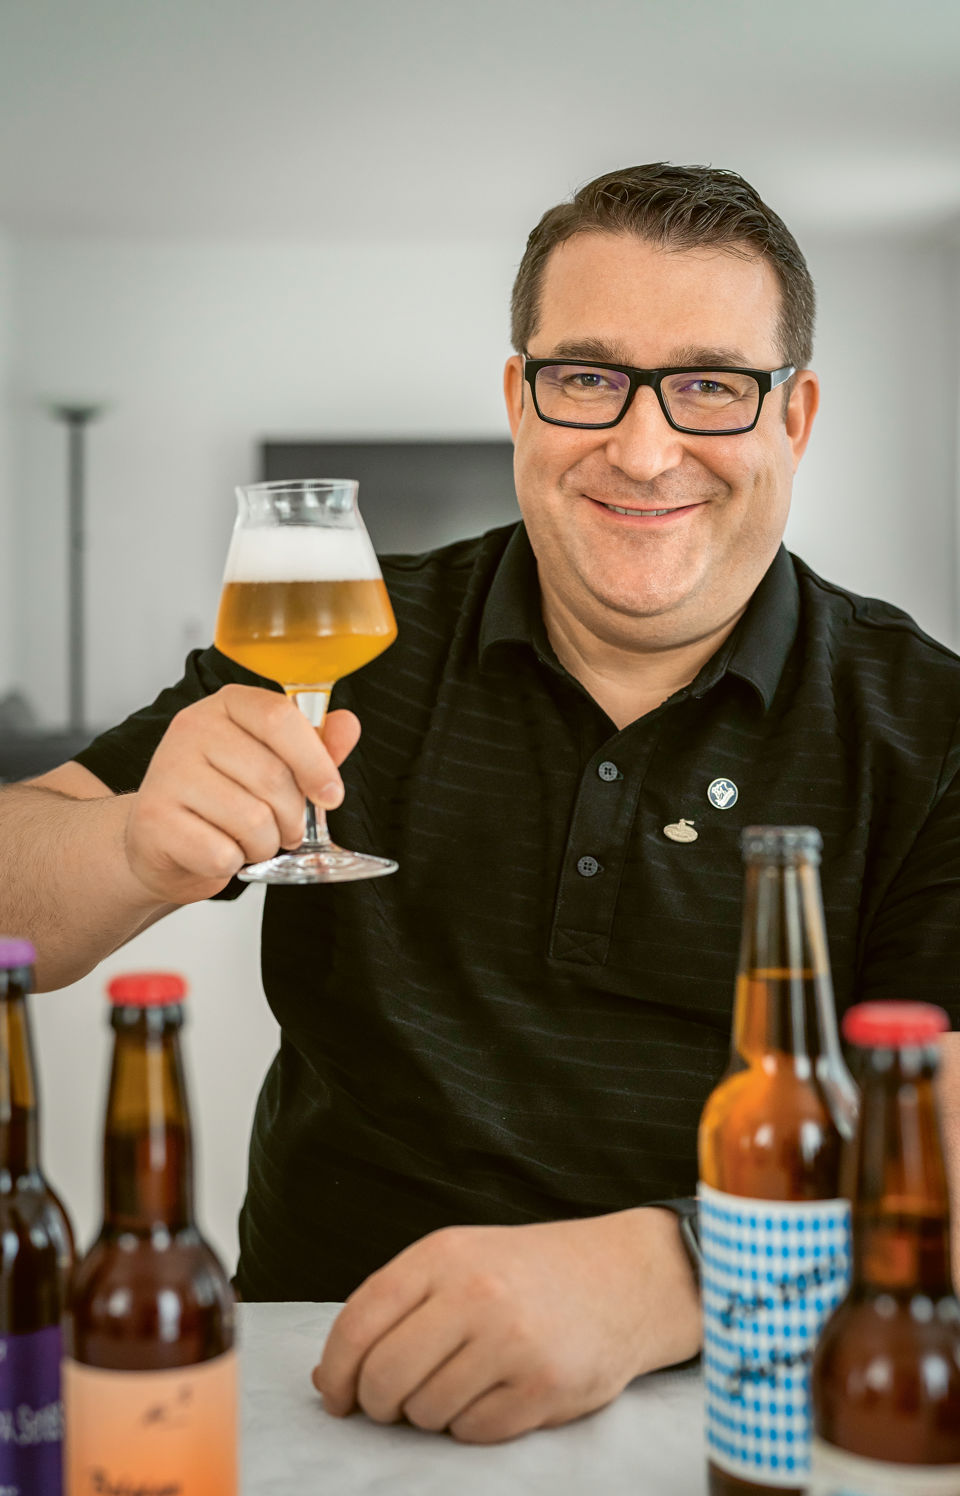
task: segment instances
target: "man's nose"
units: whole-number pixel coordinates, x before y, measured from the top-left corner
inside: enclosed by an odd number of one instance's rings
[[[635,481],[650,481],[659,475],[678,466],[684,455],[683,436],[668,424],[654,389],[642,385],[637,391],[626,413],[618,425],[609,429],[605,446],[608,461]]]

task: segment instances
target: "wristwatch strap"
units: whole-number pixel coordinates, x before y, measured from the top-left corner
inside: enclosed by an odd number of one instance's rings
[[[645,1205],[668,1210],[677,1217],[680,1237],[687,1254],[698,1285],[701,1279],[702,1257],[699,1238],[699,1230],[698,1203],[696,1197],[684,1197],[675,1199],[648,1201]]]

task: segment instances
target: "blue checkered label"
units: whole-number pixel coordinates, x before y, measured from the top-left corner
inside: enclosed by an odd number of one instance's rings
[[[715,1465],[744,1480],[767,1486],[795,1487],[804,1484],[810,1469],[810,1364],[815,1341],[825,1320],[847,1291],[850,1267],[850,1202],[838,1199],[809,1202],[775,1202],[730,1195],[699,1185],[699,1221],[702,1255],[706,1437],[708,1456]]]

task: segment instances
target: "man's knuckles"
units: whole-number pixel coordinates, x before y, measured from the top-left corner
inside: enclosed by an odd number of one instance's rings
[[[503,1302],[509,1298],[511,1291],[509,1278],[503,1271],[489,1262],[491,1244],[489,1228],[477,1228],[453,1226],[434,1231],[417,1245],[422,1248],[425,1262],[435,1279],[455,1280],[459,1290],[466,1299],[481,1304],[491,1305]]]
[[[411,1424],[427,1432],[440,1433],[447,1427],[448,1418],[447,1413],[441,1406],[438,1400],[430,1394],[427,1389],[415,1393],[403,1403],[402,1415]]]
[[[247,842],[252,842],[269,848],[272,843],[272,851],[276,851],[279,841],[279,835],[276,818],[272,807],[267,801],[251,796],[244,806],[242,822],[237,828],[242,834]],[[269,850],[266,855],[273,855]]]
[[[449,1432],[459,1442],[477,1444],[500,1443],[519,1436],[540,1426],[541,1420],[533,1408],[519,1405],[512,1399],[506,1404],[501,1400],[488,1403],[486,1399],[479,1400],[475,1407],[469,1407],[451,1421],[449,1425]]]
[[[295,705],[286,697],[277,693],[262,691],[255,705],[256,722],[267,736],[283,732],[292,726],[296,729],[302,720]]]
[[[269,714],[272,702],[282,710],[290,710],[290,704],[283,694],[269,690],[263,687],[254,687],[229,682],[212,695],[203,699],[197,706],[208,704],[214,709],[219,708],[227,711],[230,715],[239,714],[246,715],[250,712]]]
[[[358,1381],[357,1400],[364,1412],[375,1422],[390,1423],[398,1421],[401,1416],[401,1402],[404,1390],[400,1387],[396,1367],[388,1363],[384,1365],[371,1356],[364,1364]]]
[[[272,802],[276,802],[291,792],[292,781],[291,771],[282,759],[272,754],[266,761],[259,766],[255,779],[251,778],[248,788]]]

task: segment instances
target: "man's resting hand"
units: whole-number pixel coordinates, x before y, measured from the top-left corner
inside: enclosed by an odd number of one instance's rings
[[[204,899],[221,890],[243,864],[272,857],[281,847],[294,848],[303,837],[305,797],[328,809],[340,804],[344,790],[337,769],[359,738],[359,724],[352,712],[334,711],[326,719],[322,739],[301,711],[283,695],[266,689],[232,684],[182,710],[172,720],[154,754],[138,793],[133,797],[126,828],[126,853],[132,873],[152,895],[173,905]]]
[[[341,1416],[359,1407],[379,1423],[406,1420],[426,1430],[448,1430],[463,1442],[496,1442],[535,1428],[563,1423],[607,1404],[637,1375],[689,1358],[700,1348],[701,1326],[698,1292],[673,1215],[660,1209],[641,1208],[589,1219],[509,1227],[454,1227],[435,1232],[410,1246],[364,1282],[347,1301],[332,1328],[313,1379],[328,1412]]]

